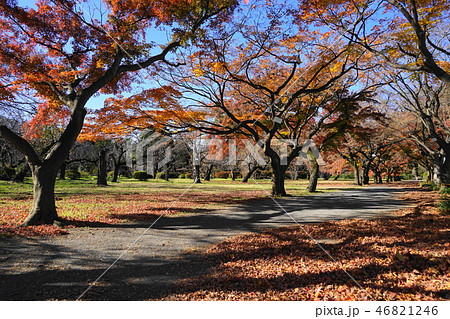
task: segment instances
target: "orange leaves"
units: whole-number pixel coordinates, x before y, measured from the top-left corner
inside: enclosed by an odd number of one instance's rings
[[[440,216],[428,208],[423,208],[420,214],[408,214],[409,210],[404,211],[401,215],[395,218],[372,220],[349,220],[312,225],[273,229],[257,234],[237,236],[217,245],[208,251],[204,256],[208,263],[213,265],[205,275],[180,282],[172,294],[164,299],[171,300],[347,300],[446,300],[450,268],[447,238],[441,235],[443,229],[447,229],[449,217]],[[335,260],[330,259],[326,253],[311,240],[310,236],[325,243],[321,244]],[[412,193],[408,198],[415,201],[423,195]],[[348,274],[352,276],[362,287],[355,284]]]
[[[177,0],[128,0],[124,1],[106,0],[101,4],[92,5],[88,2],[39,0],[33,9],[21,8],[12,1],[0,1],[0,83],[9,83],[3,78],[11,77],[14,82],[27,90],[31,89],[38,93],[39,97],[51,101],[60,100],[63,104],[88,87],[95,88],[95,92],[111,93],[115,94],[129,88],[138,73],[121,73],[115,74],[105,82],[103,77],[115,60],[118,65],[127,66],[149,59],[149,52],[156,44],[145,39],[148,31],[156,26],[165,27],[168,34],[183,41],[196,36],[198,30],[208,17],[213,17],[218,14],[225,15],[237,2],[233,0],[209,1]],[[166,103],[168,108],[168,101],[159,100],[160,108]],[[176,21],[176,28],[169,27]],[[7,91],[3,90],[0,94],[5,95]],[[52,113],[50,107],[47,113]],[[154,93],[152,98],[157,98]]]
[[[181,126],[187,123],[194,123],[204,118],[204,113],[196,110],[191,110],[180,105],[178,101],[181,97],[181,93],[171,86],[162,86],[162,87],[144,90],[138,94],[127,97],[108,98],[105,102],[105,106],[91,115],[81,135],[80,139],[85,140],[92,140],[116,137],[128,134],[135,129],[145,129],[151,127],[155,129],[163,129],[169,124],[172,126]]]
[[[38,139],[44,137],[45,133],[50,133],[49,130],[53,132],[50,134],[56,134],[53,138],[57,136],[61,132],[63,127],[67,124],[70,118],[70,110],[66,107],[62,106],[56,102],[46,102],[38,105],[36,115],[29,121],[24,123],[23,128],[23,138],[30,140]]]

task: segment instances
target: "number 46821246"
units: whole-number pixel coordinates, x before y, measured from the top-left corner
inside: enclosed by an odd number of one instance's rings
[[[417,305],[413,306],[386,306],[382,307],[382,306],[377,307],[376,312],[380,315],[395,315],[406,316],[437,315],[438,313],[438,306],[431,306],[433,307],[428,306],[424,307]]]

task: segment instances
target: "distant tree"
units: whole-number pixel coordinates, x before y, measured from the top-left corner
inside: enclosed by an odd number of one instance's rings
[[[437,184],[450,185],[450,97],[450,87],[426,74],[417,73],[413,76],[400,73],[393,77],[390,87],[393,92],[391,100],[392,105],[397,111],[393,124],[404,137],[412,139],[422,154],[428,157],[433,167],[433,179]]]

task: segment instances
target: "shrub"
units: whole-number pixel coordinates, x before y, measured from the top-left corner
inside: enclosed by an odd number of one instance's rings
[[[440,191],[440,194],[449,195],[450,195],[450,187],[444,187],[446,188],[442,188]]]
[[[439,190],[439,186],[433,182],[429,183],[422,183],[421,186],[423,188],[427,188],[433,190]]]
[[[0,168],[0,180],[12,180],[16,173],[14,169],[13,168],[9,168],[5,167],[4,168]]]
[[[123,177],[131,178],[132,177],[132,173],[131,169],[127,166],[123,166],[119,168],[119,175]]]
[[[353,180],[355,179],[355,175],[354,172],[348,172],[344,173],[340,175],[343,180]]]
[[[185,174],[185,178],[188,179],[192,178],[193,175],[192,172],[188,172],[186,173]]]
[[[263,179],[272,178],[272,170],[261,170],[259,173],[259,177]]]
[[[166,177],[166,173],[164,172],[157,172],[156,174],[156,178],[159,179],[165,179]]]
[[[79,171],[75,170],[66,170],[65,175],[66,178],[73,180],[80,179],[81,177],[81,175]]]
[[[138,179],[140,181],[146,181],[149,177],[150,176],[146,173],[148,172],[142,171],[135,171],[132,176],[134,179]]]
[[[89,172],[82,171],[78,172],[80,173],[80,177],[83,178],[88,178],[90,176]]]
[[[183,174],[181,174],[177,177],[181,179],[183,178],[186,178],[184,172]]]
[[[449,200],[448,198],[441,201],[438,206],[438,210],[439,210],[441,214],[445,215],[449,215],[450,213],[450,198]]]
[[[235,178],[242,178],[242,173],[239,171],[234,171],[234,174]],[[231,178],[231,173],[229,175]]]
[[[220,172],[215,173],[215,177],[217,178],[221,178],[224,179],[229,178],[229,173],[224,171],[220,171]]]

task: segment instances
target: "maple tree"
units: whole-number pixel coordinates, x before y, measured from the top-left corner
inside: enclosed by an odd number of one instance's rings
[[[273,173],[272,195],[287,196],[284,185],[286,171],[290,164],[301,152],[304,141],[318,133],[322,126],[338,118],[335,114],[348,112],[350,99],[363,99],[371,92],[360,78],[358,64],[360,55],[348,41],[341,42],[339,35],[328,30],[311,30],[308,25],[294,24],[294,17],[285,5],[260,3],[258,14],[253,18],[236,14],[233,21],[209,32],[202,44],[197,45],[186,58],[186,66],[167,70],[165,80],[173,85],[158,89],[147,90],[134,97],[115,101],[116,108],[121,110],[127,106],[135,112],[143,112],[143,107],[148,106],[141,118],[163,129],[177,131],[191,129],[213,135],[240,135],[251,139],[260,145],[265,155],[269,158]],[[275,145],[277,140],[287,140],[281,147],[285,152]],[[359,91],[350,91],[357,83],[364,88]]]
[[[200,29],[212,16],[222,21],[234,5],[234,1],[153,0],[149,1],[103,1],[99,9],[83,7],[83,2],[67,0],[38,1],[35,9],[22,7],[12,0],[0,0],[0,86],[4,87],[32,91],[41,101],[36,119],[47,120],[52,115],[66,120],[63,131],[54,145],[44,154],[38,154],[27,140],[4,126],[0,126],[0,135],[24,154],[31,169],[34,182],[34,200],[32,210],[23,224],[52,223],[58,220],[54,198],[54,187],[57,171],[64,161],[82,128],[86,112],[85,106],[89,99],[99,93],[115,93],[125,90],[134,81],[139,80],[137,71],[151,66],[158,62],[176,65],[168,60],[170,53],[198,35]],[[162,28],[171,33],[172,39],[158,47],[156,42],[147,39],[155,28]],[[1,89],[1,95],[11,94],[12,90]],[[154,75],[157,70],[148,72]]]
[[[393,93],[391,99],[392,107],[397,111],[396,115],[402,115],[392,120],[393,127],[397,127],[399,132],[406,138],[411,139],[423,156],[427,157],[430,164],[425,164],[425,168],[431,166],[432,176],[433,181],[437,184],[447,185],[450,184],[450,146],[449,139],[450,133],[449,126],[450,122],[449,95],[449,87],[440,81],[424,73],[417,73],[413,75],[398,73],[393,76],[390,87]]]
[[[394,83],[400,82],[401,88],[396,88],[395,93],[414,109],[413,113],[417,116],[424,127],[422,129],[433,135],[424,139],[424,134],[409,134],[423,151],[431,154],[433,165],[438,173],[434,173],[436,182],[444,185],[449,183],[450,168],[448,161],[448,147],[446,140],[442,138],[442,129],[438,135],[434,128],[440,106],[427,106],[428,102],[419,101],[424,106],[418,106],[418,98],[422,99],[427,94],[431,104],[435,104],[436,95],[424,92],[424,89],[430,91],[430,85],[422,83],[414,84],[414,78],[428,78],[427,82],[432,83],[431,76],[435,78],[434,82],[441,81],[441,89],[450,85],[450,58],[448,29],[450,24],[449,19],[444,19],[450,15],[450,2],[443,0],[434,1],[424,0],[391,0],[369,1],[299,1],[300,7],[310,8],[310,15],[302,17],[307,21],[314,23],[318,26],[325,25],[334,27],[342,32],[343,37],[347,38],[365,50],[366,60],[369,64],[385,66],[380,69],[380,73],[391,73],[395,70],[402,70],[410,72],[409,77],[402,73],[399,79],[390,79]],[[433,147],[428,147],[434,143],[425,139],[432,139],[439,144],[439,152]]]
[[[368,1],[363,0],[351,1],[344,0],[332,1],[305,1],[300,0],[299,5],[310,10],[308,15],[303,19],[322,25],[331,25],[341,31],[344,37],[350,38],[354,42],[361,46],[372,57],[372,63],[381,63],[394,68],[410,71],[423,71],[435,76],[445,83],[450,84],[450,58],[448,30],[449,20],[445,18],[450,15],[450,3],[445,0],[390,0]]]

